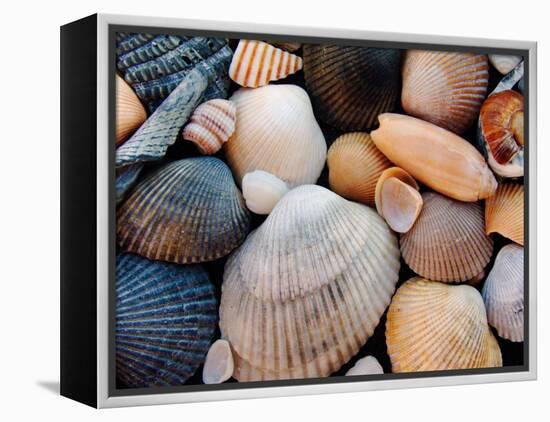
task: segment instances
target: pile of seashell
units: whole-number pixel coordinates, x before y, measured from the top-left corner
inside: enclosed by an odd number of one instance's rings
[[[120,388],[301,378],[498,367],[523,363],[524,308],[524,100],[520,88],[523,76],[523,58],[484,54],[302,44],[272,40],[237,40],[138,33],[117,33],[116,118],[116,377]]]

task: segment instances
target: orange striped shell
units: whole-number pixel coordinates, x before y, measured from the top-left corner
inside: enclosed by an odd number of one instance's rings
[[[302,58],[261,41],[249,40],[240,40],[237,48],[234,54],[229,70],[229,75],[232,80],[244,87],[257,87],[266,85],[271,81],[283,79],[289,75],[297,72],[302,69]]]
[[[401,98],[402,105],[407,114],[417,117],[459,134],[469,128],[476,119],[487,91],[489,73],[488,56],[476,54],[413,50],[407,50],[402,70],[403,84]]]
[[[189,122],[184,128],[182,134],[184,139],[195,143],[202,154],[208,155],[215,154],[229,138],[233,133],[235,129],[236,115],[236,108],[235,104],[228,100],[220,99],[215,99],[206,102],[197,107],[193,113]]]
[[[500,184],[495,194],[485,200],[485,211],[486,233],[498,233],[523,246],[524,244],[524,189],[523,185],[514,183]]]
[[[137,96],[131,87],[117,74],[116,77],[116,145],[119,146],[145,121],[147,117],[145,109]]]

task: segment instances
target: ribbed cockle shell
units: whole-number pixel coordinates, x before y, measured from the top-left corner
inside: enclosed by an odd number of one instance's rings
[[[486,234],[497,233],[523,246],[524,244],[524,189],[523,185],[515,183],[506,183],[500,185],[495,194],[485,200],[485,212]]]
[[[184,127],[182,135],[185,140],[189,140],[196,144],[201,153],[207,155],[215,154],[229,138],[233,133],[235,129],[236,115],[236,105],[230,101],[221,99],[215,99],[206,102],[198,106],[193,113],[188,124]]]
[[[240,40],[232,60],[229,70],[229,75],[232,80],[244,87],[250,87],[254,88],[266,85],[271,81],[283,79],[289,75],[297,72],[302,69],[302,59],[295,55],[275,47],[265,42],[252,40]]]
[[[451,132],[419,119],[405,115],[385,113],[379,116],[380,128],[371,133],[371,137],[378,148],[394,163],[408,172],[416,179],[437,191],[455,199],[471,202],[491,196],[497,188],[497,182],[482,155],[467,141]]]
[[[146,120],[147,116],[145,109],[137,96],[129,85],[117,74],[116,77],[116,144],[117,146],[121,144]]]

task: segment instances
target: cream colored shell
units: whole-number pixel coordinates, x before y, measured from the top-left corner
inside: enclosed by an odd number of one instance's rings
[[[234,362],[230,345],[225,339],[217,339],[210,347],[207,353],[203,369],[202,377],[204,384],[219,384],[231,378],[234,368]]]
[[[383,374],[384,372],[382,367],[376,358],[372,356],[367,356],[357,361],[357,362],[353,367],[346,372],[345,376],[364,375]]]
[[[489,55],[489,60],[491,63],[501,74],[506,75],[512,70],[523,60],[522,56],[492,54]]]
[[[247,207],[253,212],[257,214],[269,214],[277,203],[289,190],[286,184],[281,180],[275,176],[267,172],[260,170],[256,170],[245,175],[242,182],[243,194]]]

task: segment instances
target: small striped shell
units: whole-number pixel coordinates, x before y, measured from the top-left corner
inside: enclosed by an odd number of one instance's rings
[[[311,103],[307,94],[303,89],[295,85],[269,85],[255,89],[241,88],[229,99],[237,105],[237,119],[235,133],[223,147],[229,164],[234,173],[237,183],[241,185],[243,176],[247,173],[256,170],[263,170],[276,176],[285,182],[290,188],[303,184],[315,183],[320,175],[325,164],[327,147],[324,136],[313,114]]]
[[[403,85],[401,97],[402,106],[406,113],[430,122],[458,134],[462,133],[472,125],[476,119],[487,91],[489,72],[487,56],[476,54],[466,53],[408,50],[405,55],[402,73],[403,79]]]
[[[479,368],[502,367],[502,358],[500,348],[489,327],[482,297],[476,289],[467,285],[450,285],[417,277],[409,280],[399,288],[393,298],[387,314],[386,331],[386,343],[392,366],[393,373]]]
[[[330,147],[327,156],[327,163],[329,171],[329,182],[331,190],[346,198],[372,206],[375,202],[375,189],[377,181],[384,170],[388,169],[392,164],[378,149],[374,144],[369,134],[364,132],[354,132],[339,136]]]
[[[188,124],[184,128],[182,133],[183,139],[194,142],[201,153],[207,155],[215,154],[229,138],[233,133],[235,129],[236,113],[236,105],[230,101],[221,99],[215,99],[206,102],[198,106],[193,113]]]
[[[522,56],[492,54],[488,55],[489,60],[494,67],[503,75],[507,74],[511,71],[523,60]]]
[[[501,184],[494,195],[486,199],[485,204],[485,214],[486,234],[498,233],[523,246],[524,244],[524,189],[523,185],[514,183],[508,183],[506,184]]]
[[[417,274],[428,279],[451,283],[467,281],[480,274],[489,262],[492,255],[493,245],[492,239],[485,234],[483,210],[479,203],[467,203],[454,200],[433,192],[424,192],[422,196],[424,204],[421,212],[414,226],[406,233],[401,235],[400,244],[403,258],[409,267]]]
[[[116,378],[124,387],[139,388],[158,386],[176,386],[184,384],[188,377],[192,376],[199,366],[203,363],[217,326],[217,306],[214,289],[205,270],[196,264],[183,266],[148,260],[133,254],[119,254],[116,263],[116,312],[115,333],[116,355]]]
[[[305,185],[293,189],[282,198],[265,221],[228,260],[225,267],[220,310],[220,327],[222,335],[231,344],[235,361],[234,377],[240,381],[298,378],[325,377],[336,371],[359,351],[373,332],[390,301],[397,282],[400,263],[396,238],[375,211],[363,205],[348,201],[325,188],[315,185]]]
[[[251,216],[246,208],[240,192],[235,185],[230,170],[221,160],[211,157],[196,157],[173,162],[160,168],[152,173],[133,189],[117,211],[117,238],[122,250],[139,254],[150,259],[167,261],[182,264],[215,260],[228,254],[243,242],[249,230]]]
[[[364,375],[383,374],[383,368],[375,357],[371,356],[367,356],[357,361],[357,362],[353,367],[346,372],[345,376]]]
[[[302,58],[261,41],[249,40],[240,40],[229,69],[229,75],[232,80],[243,87],[250,87],[254,88],[266,85],[270,82],[286,78],[287,76],[295,73],[302,69]]]
[[[495,327],[499,336],[514,342],[522,342],[524,338],[524,249],[516,244],[510,244],[503,247],[498,254],[493,267],[483,287],[482,294],[487,311],[489,324]]]
[[[359,131],[371,129],[376,125],[378,115],[384,112],[393,111],[398,101],[400,90],[400,75],[401,51],[396,49],[349,47],[330,45],[303,45],[304,75],[307,90],[311,97],[316,114],[320,120],[342,131]]]
[[[116,77],[116,145],[119,146],[146,120],[147,116],[145,109],[131,87],[117,74]]]
[[[244,175],[242,184],[243,194],[247,207],[253,212],[257,214],[269,214],[278,202],[289,190],[286,184],[281,180],[275,176],[267,172],[261,170],[257,170]]]

